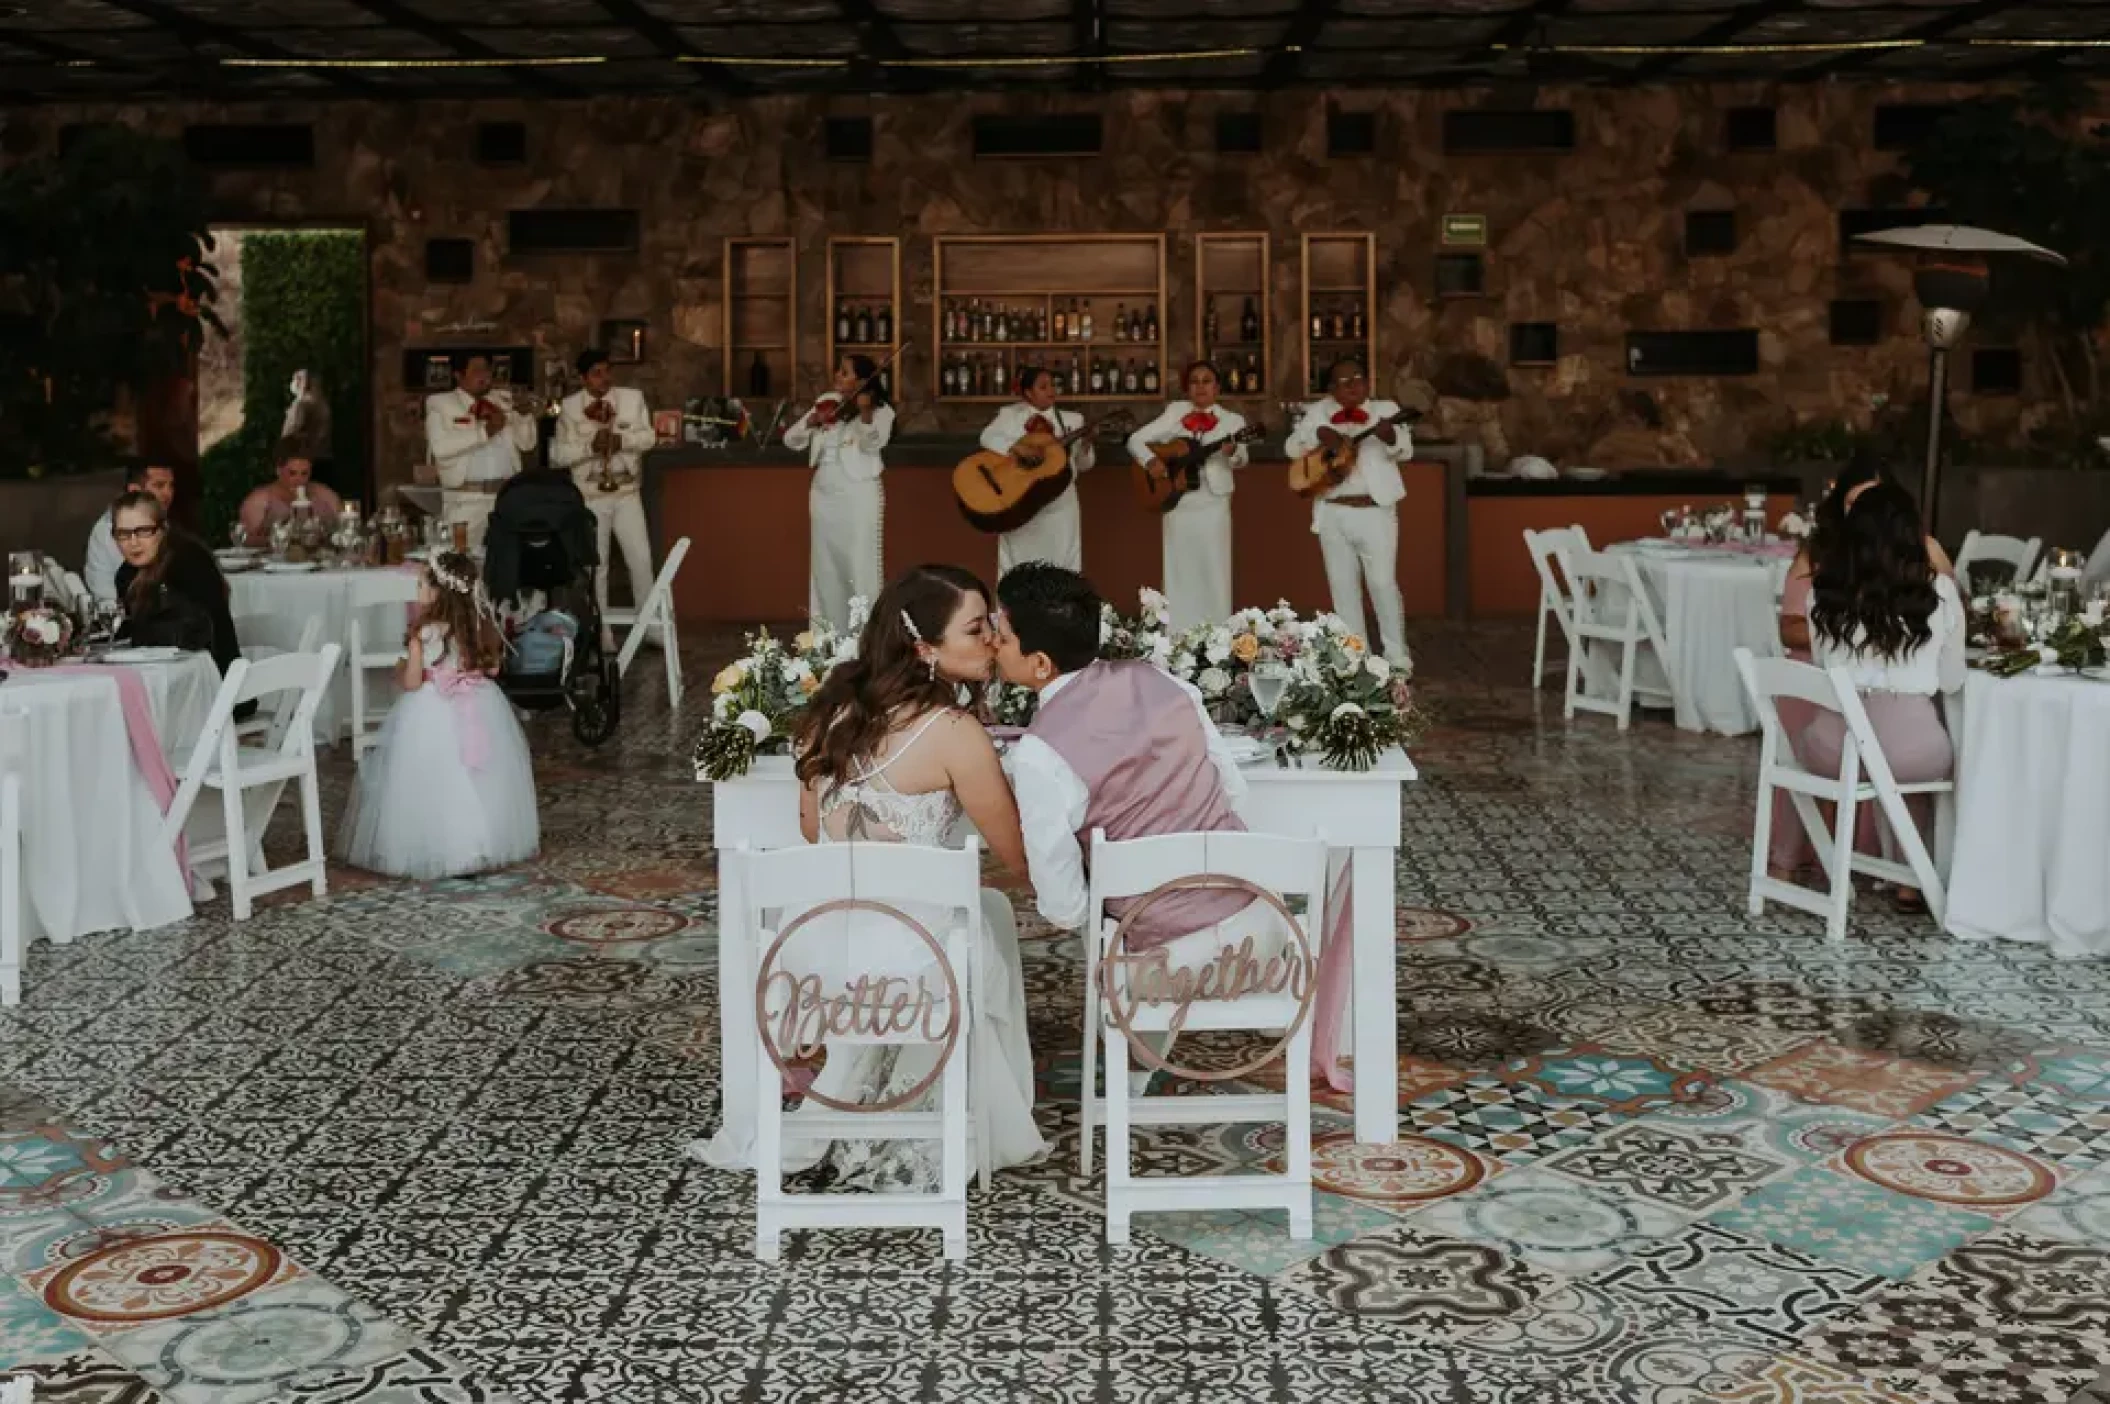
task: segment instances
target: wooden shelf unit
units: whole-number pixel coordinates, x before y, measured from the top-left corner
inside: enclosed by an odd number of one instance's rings
[[[769,372],[769,386],[762,398],[787,399],[797,396],[797,259],[795,242],[787,237],[727,237],[723,244],[723,297],[724,395],[753,396],[750,379],[754,359],[759,356]]]
[[[1196,284],[1194,342],[1197,358],[1214,360],[1225,383],[1222,399],[1264,401],[1275,389],[1271,358],[1272,331],[1270,235],[1263,233],[1204,233],[1196,236]],[[1240,325],[1250,305],[1258,319],[1257,340],[1246,340]],[[1245,387],[1243,374],[1258,366],[1259,388]],[[1208,315],[1212,308],[1216,314],[1217,337],[1207,335]],[[1235,375],[1240,376],[1239,389],[1231,389],[1228,382]]]
[[[1302,235],[1302,309],[1299,334],[1303,349],[1303,390],[1323,397],[1330,388],[1321,382],[1332,362],[1351,355],[1361,360],[1375,385],[1377,381],[1375,324],[1375,235],[1370,233],[1338,232]],[[1325,335],[1315,335],[1314,316],[1325,318]],[[1361,313],[1362,336],[1353,335],[1354,316]],[[1339,336],[1332,332],[1337,313],[1343,329]]]
[[[827,252],[826,340],[828,352],[821,390],[832,388],[834,368],[844,354],[864,355],[878,365],[897,353],[902,341],[901,253],[898,237],[831,237]],[[883,383],[890,397],[898,399],[901,367],[897,360],[884,374]],[[856,318],[859,312],[868,313],[875,326],[870,340],[859,340]],[[852,318],[851,339],[842,339],[839,321],[846,304]]]
[[[1166,241],[1162,233],[941,236],[934,240],[931,393],[938,402],[1002,404],[1014,398],[1014,379],[1021,366],[1039,363],[1065,379],[1074,363],[1087,387],[1092,361],[1110,358],[1121,369],[1133,364],[1138,373],[1138,390],[1092,393],[1059,385],[1063,401],[1132,402],[1168,395]],[[972,303],[1023,322],[1019,339],[981,339],[946,333],[948,314],[965,314]],[[1052,335],[1058,312],[1067,322],[1072,308],[1089,312],[1095,334],[1091,340]],[[1157,328],[1157,336],[1134,340],[1112,336],[1116,312],[1133,312]],[[946,392],[947,371],[964,364],[977,375],[972,390]],[[1157,390],[1142,389],[1146,367],[1157,376]]]

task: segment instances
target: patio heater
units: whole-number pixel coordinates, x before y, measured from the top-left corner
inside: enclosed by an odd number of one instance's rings
[[[2065,257],[2020,238],[1969,226],[1932,224],[1875,231],[1855,236],[1859,242],[1915,251],[1919,255],[1914,274],[1914,289],[1922,309],[1922,331],[1930,351],[1930,409],[1920,506],[1931,531],[1937,520],[1941,421],[1945,403],[1948,354],[1961,343],[1974,313],[1982,308],[1990,292],[1989,255],[2022,255],[2064,266]]]

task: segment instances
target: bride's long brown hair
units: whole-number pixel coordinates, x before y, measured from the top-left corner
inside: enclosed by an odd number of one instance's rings
[[[879,752],[898,716],[957,706],[957,683],[934,674],[915,649],[919,639],[936,647],[967,593],[990,599],[986,585],[970,571],[948,565],[917,566],[887,586],[874,603],[859,641],[858,657],[832,668],[803,712],[794,737],[795,771],[802,786],[821,780],[837,785],[851,778]]]

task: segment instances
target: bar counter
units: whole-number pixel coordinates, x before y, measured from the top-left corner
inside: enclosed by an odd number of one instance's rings
[[[1581,524],[1597,544],[1654,533],[1663,509],[1739,498],[1746,482],[1765,481],[1773,518],[1793,507],[1801,484],[1790,478],[1691,470],[1623,474],[1597,482],[1467,478],[1458,454],[1432,445],[1432,457],[1402,465],[1408,494],[1400,506],[1399,576],[1408,617],[1527,614],[1536,607],[1538,584],[1520,535],[1523,529]],[[692,537],[693,549],[675,585],[681,619],[743,624],[800,619],[807,607],[809,545],[807,495],[811,476],[804,453],[741,443],[727,448],[663,447],[646,455],[644,487],[657,553],[680,535]],[[1305,611],[1326,608],[1329,597],[1308,503],[1290,492],[1279,439],[1253,445],[1251,465],[1238,473],[1233,505],[1233,599],[1240,606],[1286,599]],[[980,447],[971,434],[897,435],[887,450],[884,570],[889,574],[923,560],[956,563],[994,580],[997,539],[966,524],[954,501],[949,482],[956,463]],[[1121,449],[1111,441],[1099,444],[1099,467],[1079,476],[1085,569],[1108,599],[1130,608],[1139,588],[1162,581],[1161,520],[1135,503]]]

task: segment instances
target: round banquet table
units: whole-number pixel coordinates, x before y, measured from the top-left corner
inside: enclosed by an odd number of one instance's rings
[[[286,574],[254,570],[229,575],[231,613],[236,617],[238,640],[245,648],[260,646],[282,651],[296,649],[309,618],[318,617],[324,622],[320,643],[336,642],[346,649],[346,660],[333,677],[316,713],[315,734],[319,742],[330,744],[348,732],[350,717],[350,621],[359,612],[367,630],[366,647],[369,652],[383,651],[400,641],[407,621],[401,610],[385,608],[412,604],[417,596],[417,566],[319,570]],[[396,691],[393,679],[377,671],[367,674],[368,692],[377,713],[390,705]]]
[[[190,890],[171,846],[162,841],[162,810],[135,765],[118,682],[102,673],[64,668],[15,669],[0,684],[0,709],[25,713],[29,732],[24,797],[25,944],[42,936],[64,944],[85,933],[116,929],[144,930],[184,919],[191,914]],[[169,662],[107,665],[135,670],[143,681],[156,732],[164,753],[193,745],[204,728],[221,681],[210,654],[196,651]]]
[[[1664,634],[1669,676],[1651,648],[1643,650],[1635,663],[1636,693],[1646,704],[1671,706],[1679,729],[1739,735],[1757,731],[1760,721],[1745,693],[1734,662],[1734,649],[1744,646],[1760,657],[1779,655],[1777,607],[1793,558],[1793,546],[1767,554],[1665,543],[1620,542],[1607,549],[1632,556]],[[1592,692],[1608,695],[1617,693],[1618,653],[1606,645],[1586,649],[1584,666]],[[1599,606],[1599,617],[1622,618],[1625,594],[1614,586]]]
[[[2060,959],[2110,955],[2110,682],[2070,675],[2033,674],[2004,679],[1975,669],[1948,703],[1948,723],[1957,751],[1957,816],[1948,890],[1947,929],[1964,939],[2005,939],[2048,946]]]

